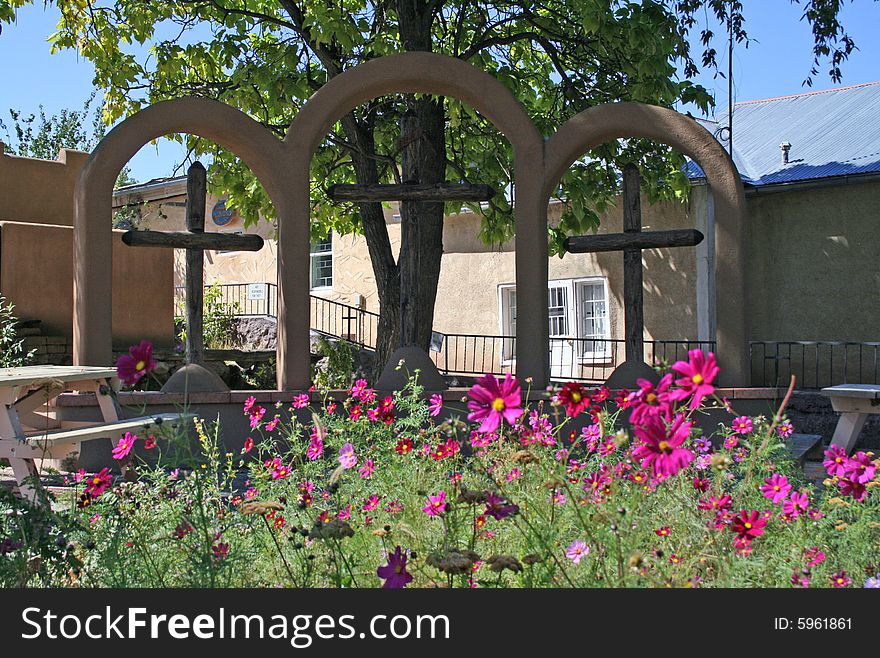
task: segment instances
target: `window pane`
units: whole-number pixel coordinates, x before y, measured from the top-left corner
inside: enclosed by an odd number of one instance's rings
[[[322,287],[327,287],[332,286],[333,281],[332,276],[332,255],[328,254],[322,254],[311,256],[311,285],[313,288]]]
[[[319,253],[330,252],[332,249],[332,237],[328,236],[326,239],[311,243],[311,247],[310,250],[312,254]]]

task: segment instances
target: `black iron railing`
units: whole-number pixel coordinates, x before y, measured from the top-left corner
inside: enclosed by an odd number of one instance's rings
[[[750,341],[751,379],[753,386],[787,386],[793,374],[796,379],[797,388],[816,389],[844,383],[859,384],[880,384],[880,342],[829,341],[817,340],[813,341]]]

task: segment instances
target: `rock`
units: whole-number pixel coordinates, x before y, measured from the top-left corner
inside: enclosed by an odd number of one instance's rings
[[[235,326],[239,344],[244,351],[275,350],[277,341],[277,319],[270,316],[246,316],[235,318]]]

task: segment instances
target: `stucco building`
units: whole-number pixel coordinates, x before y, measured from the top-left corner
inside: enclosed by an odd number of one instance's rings
[[[747,312],[754,384],[786,383],[792,371],[806,387],[841,381],[875,381],[878,376],[880,309],[880,240],[876,239],[880,186],[880,82],[830,90],[735,104],[733,120],[733,157],[743,181],[748,205],[747,284],[749,298]],[[443,238],[443,255],[434,326],[438,334],[433,354],[441,368],[453,372],[506,371],[512,365],[516,319],[514,243],[488,246],[478,239],[480,217],[469,212],[446,217]],[[684,202],[641,203],[644,229],[697,228],[708,238],[696,248],[654,249],[643,252],[645,291],[645,335],[648,358],[673,359],[693,344],[711,348],[715,335],[715,308],[726,303],[714,294],[714,206],[700,169],[690,162],[691,193]],[[602,381],[623,358],[623,259],[619,252],[553,257],[549,264],[549,305],[552,372],[557,378],[580,377]],[[313,327],[369,341],[373,313],[381,312],[365,240],[359,235],[334,235],[312,247]],[[268,240],[262,252],[209,252],[205,283],[219,282],[246,312],[272,312],[272,286],[276,281],[276,250],[271,223],[261,222],[246,230],[243,219],[216,197],[208,197],[208,231],[258,232]],[[179,177],[121,189],[116,204],[140,203],[143,227],[182,230],[185,180]],[[369,312],[338,331],[338,318],[354,312],[341,306],[334,310],[334,327],[323,326],[321,298]],[[620,204],[603,215],[600,233],[622,231]],[[728,116],[722,115],[706,125],[729,150]],[[393,248],[399,247],[400,223],[393,203],[385,212]],[[551,223],[563,209],[557,201],[549,209]],[[182,261],[178,257],[174,282],[182,285]],[[268,284],[264,294],[247,284]]]

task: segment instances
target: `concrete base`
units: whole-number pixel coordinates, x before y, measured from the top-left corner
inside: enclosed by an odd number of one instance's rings
[[[427,391],[441,391],[447,388],[445,380],[424,350],[417,347],[398,348],[392,355],[385,367],[375,387],[380,390],[400,390],[404,388],[410,376],[416,370],[420,370],[418,381]],[[404,361],[404,365],[398,369],[400,361]]]
[[[647,364],[643,362],[633,361],[625,361],[614,370],[606,381],[605,385],[612,389],[624,389],[635,390],[638,386],[637,379],[645,379],[655,384],[661,379],[657,372]]]
[[[175,371],[162,388],[162,392],[170,393],[219,392],[225,392],[230,390],[223,380],[214,372],[200,365],[194,364],[187,364]]]

